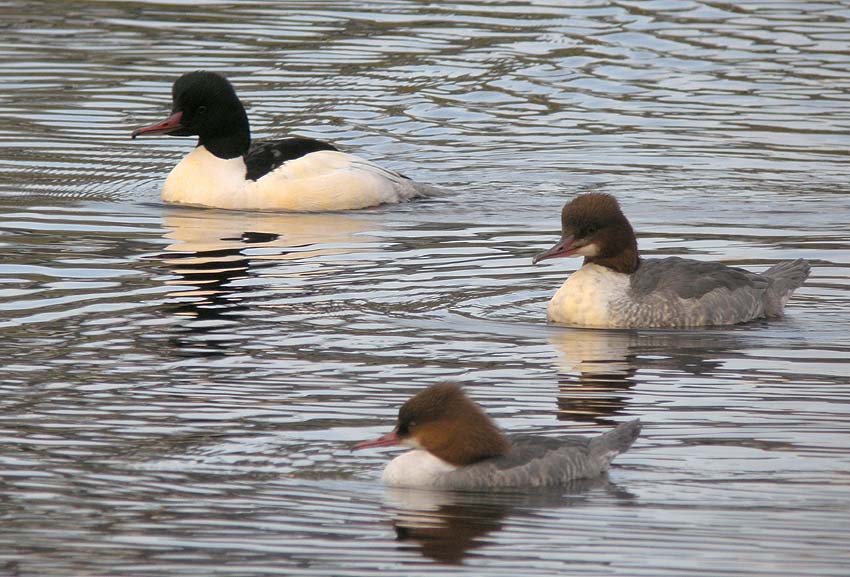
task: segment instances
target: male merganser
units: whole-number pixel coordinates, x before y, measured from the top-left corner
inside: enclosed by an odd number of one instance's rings
[[[132,138],[142,135],[198,136],[198,146],[171,170],[163,187],[162,198],[165,202],[227,209],[313,211],[358,209],[386,203],[396,203],[434,192],[433,188],[415,183],[403,175],[380,167],[366,160],[339,151],[329,143],[300,137],[252,143],[247,115],[230,82],[222,75],[205,70],[185,73],[174,82],[172,89],[172,115],[164,121],[133,131]]]
[[[809,273],[809,264],[803,259],[781,262],[759,274],[717,263],[672,257],[661,259],[643,259],[639,257],[635,234],[614,197],[603,193],[591,193],[577,196],[562,209],[562,238],[552,248],[535,256],[532,263],[551,258],[583,255],[584,264],[567,279],[549,302],[547,316],[549,321],[579,327],[614,328],[687,327],[736,324],[764,317],[781,317],[786,303],[795,289],[802,285]]]
[[[395,486],[469,490],[493,488],[559,486],[574,480],[597,477],[607,470],[612,458],[628,449],[639,434],[640,424],[638,419],[623,424],[604,434],[593,438],[572,435],[555,438],[524,434],[505,436],[479,406],[468,398],[457,384],[445,383],[431,386],[417,394],[402,405],[394,430],[378,439],[357,444],[355,448],[380,447],[401,444],[414,448],[394,459],[385,467],[382,478],[385,484]]]

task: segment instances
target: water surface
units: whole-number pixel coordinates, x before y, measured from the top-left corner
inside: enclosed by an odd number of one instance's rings
[[[850,313],[847,152],[850,147],[850,8],[843,2],[517,2],[458,3],[392,2],[187,3],[186,2],[10,2],[0,5],[0,348],[0,575],[653,575],[846,575],[850,548]],[[450,192],[446,198],[344,214],[261,214],[168,207],[157,199],[166,172],[193,144],[177,137],[129,141],[130,130],[166,116],[174,77],[196,67],[220,71],[234,79],[258,137],[296,134],[320,138]],[[530,265],[531,256],[557,239],[560,206],[575,194],[593,190],[617,195],[638,232],[645,255],[684,255],[762,270],[784,258],[808,258],[814,269],[780,320],[705,331],[590,331],[546,326],[544,304],[577,262]],[[350,452],[353,443],[389,430],[399,404],[426,385],[443,380],[458,380],[506,429],[547,434],[598,433],[625,419],[642,418],[645,433],[605,478],[543,493],[495,495],[386,490],[376,482],[387,452]]]

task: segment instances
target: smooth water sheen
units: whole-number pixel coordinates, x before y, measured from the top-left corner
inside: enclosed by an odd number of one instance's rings
[[[850,565],[850,93],[850,9],[846,2],[381,2],[251,2],[166,2],[0,2],[0,510],[0,576],[521,575],[801,575],[846,576]],[[269,214],[178,208],[161,205],[158,191],[169,168],[194,145],[189,138],[128,139],[131,129],[166,118],[173,79],[197,67],[227,73],[245,100],[256,136],[303,135],[328,139],[346,150],[450,191],[445,198],[344,214]],[[784,258],[810,258],[813,275],[790,301],[785,320],[706,330],[570,330],[545,324],[545,304],[577,261],[564,259],[531,267],[531,256],[557,240],[561,204],[591,189],[616,194],[639,232],[643,253],[715,260],[761,270]],[[390,451],[350,452],[354,443],[390,430],[398,405],[425,385],[455,379],[510,431],[598,433],[625,419],[642,418],[644,434],[604,479],[543,493],[489,494],[386,490],[376,481]]]

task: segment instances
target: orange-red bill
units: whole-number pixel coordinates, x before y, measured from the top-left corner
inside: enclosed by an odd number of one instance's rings
[[[551,248],[534,256],[532,263],[533,264],[546,259],[571,256],[579,247],[575,247],[575,237],[572,235],[565,235]]]
[[[134,130],[131,134],[131,138],[134,139],[140,135],[151,135],[168,134],[177,130],[184,128],[181,122],[182,118],[182,111],[178,111],[165,120],[152,125]]]
[[[355,445],[354,449],[391,446],[399,444],[402,440],[397,435],[395,430],[394,430],[374,440],[361,442]]]

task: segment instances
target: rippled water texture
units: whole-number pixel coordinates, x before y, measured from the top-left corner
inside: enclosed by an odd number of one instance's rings
[[[0,3],[0,491],[0,576],[414,575],[427,573],[500,576],[587,575],[847,575],[850,564],[850,266],[848,152],[850,148],[850,8],[846,2],[239,2],[11,2]],[[199,67],[227,73],[245,100],[256,136],[311,135],[452,192],[443,199],[345,214],[259,214],[166,207],[158,201],[163,176],[192,143],[175,137],[129,141],[131,129],[165,118],[174,77]],[[786,319],[720,329],[684,331],[586,331],[546,326],[544,306],[576,261],[530,265],[530,256],[556,240],[561,204],[589,189],[617,194],[639,233],[643,253],[716,260],[760,270],[784,258],[810,258],[813,275],[790,301]],[[388,452],[350,452],[351,445],[389,429],[399,403],[429,383],[457,379],[505,428],[549,434],[604,431],[617,421],[640,417],[645,433],[604,479],[545,493],[489,495],[386,490],[376,481]]]

